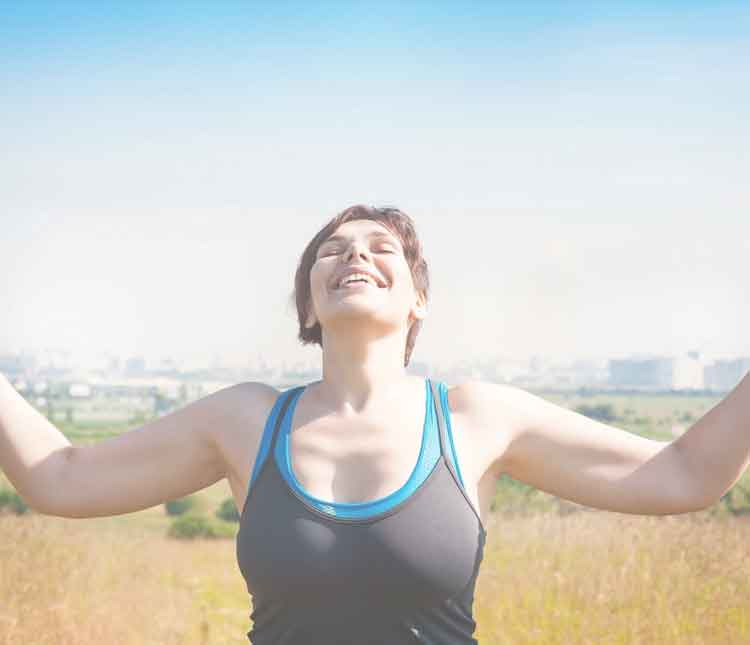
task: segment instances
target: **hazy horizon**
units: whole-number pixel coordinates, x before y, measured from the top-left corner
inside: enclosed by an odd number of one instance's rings
[[[128,4],[128,12],[82,2],[65,7],[43,2],[15,7],[0,23],[0,76],[3,82],[0,214],[0,351],[59,346],[83,355],[106,352],[163,357],[266,356],[279,363],[315,359],[320,349],[298,344],[296,314],[289,303],[297,261],[307,242],[329,218],[352,203],[395,204],[413,217],[431,269],[430,311],[414,350],[413,361],[448,363],[494,356],[609,357],[638,353],[679,354],[692,350],[720,356],[750,355],[747,259],[750,255],[748,160],[750,91],[746,82],[750,7],[739,2],[583,3],[488,6],[379,3],[378,9],[329,3],[261,7]]]

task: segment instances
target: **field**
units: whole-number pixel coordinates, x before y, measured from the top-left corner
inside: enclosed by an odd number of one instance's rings
[[[750,562],[747,557],[750,524],[735,518],[714,518],[705,513],[671,517],[636,517],[603,512],[583,512],[561,517],[551,513],[510,519],[497,514],[492,519],[475,601],[476,636],[481,644],[508,643],[570,644],[743,643],[750,641]],[[161,645],[225,644],[246,642],[251,602],[236,564],[233,540],[201,540],[186,542],[165,538],[162,531],[168,520],[149,511],[127,516],[128,521],[118,525],[114,518],[71,520],[36,515],[0,517],[0,644]]]
[[[476,638],[484,645],[499,643],[523,644],[750,643],[750,563],[747,558],[750,524],[745,518],[710,511],[670,517],[640,517],[582,509],[565,516],[549,510],[528,515],[507,514],[500,507],[488,523],[489,535],[475,600]],[[36,515],[0,515],[0,645],[109,644],[115,645],[222,644],[247,642],[251,601],[236,563],[233,539],[181,541],[165,537],[171,519],[161,506],[131,514],[107,518],[67,519]],[[652,397],[635,397],[627,401],[610,396],[606,400],[633,419],[648,417],[648,431],[712,406],[717,400],[698,401],[682,397],[660,401]],[[196,494],[200,510],[208,516],[231,494],[224,480]],[[594,401],[589,399],[557,401],[570,407]]]

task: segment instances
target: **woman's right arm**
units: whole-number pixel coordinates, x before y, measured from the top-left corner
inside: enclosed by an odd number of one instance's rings
[[[227,387],[135,429],[89,445],[74,445],[20,395],[4,376],[0,375],[0,466],[26,503],[40,513],[72,518],[96,517],[130,513],[182,497],[211,485],[226,476],[227,467],[218,438],[226,427],[241,418],[237,405],[242,401],[245,406],[261,405],[267,397],[265,384],[243,383]]]

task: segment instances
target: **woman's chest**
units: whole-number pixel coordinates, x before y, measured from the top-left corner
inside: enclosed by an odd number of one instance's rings
[[[382,499],[402,489],[410,478],[430,438],[437,441],[437,429],[423,416],[403,411],[393,411],[389,422],[366,417],[345,420],[330,418],[304,420],[284,437],[279,435],[281,456],[287,459],[289,473],[310,496],[335,503],[359,503]],[[486,526],[490,504],[494,491],[494,480],[485,473],[486,465],[478,435],[462,415],[454,412],[451,417],[453,451],[463,480],[466,495]],[[234,462],[230,470],[229,482],[239,510],[244,508],[252,470],[248,465],[255,463],[255,458],[237,439],[226,452]],[[274,454],[269,450],[264,456],[264,460],[274,459]]]
[[[285,451],[280,449],[280,454],[287,453],[289,470],[306,492],[319,499],[340,503],[360,503],[384,498],[402,489],[422,462],[427,461],[431,465],[441,452],[437,427],[420,417],[410,418],[404,417],[396,424],[363,419],[353,424],[337,422],[318,423],[300,428],[289,436]],[[480,510],[482,498],[481,491],[481,450],[472,439],[471,431],[463,425],[465,421],[458,415],[453,415],[451,436],[445,435],[450,445],[445,445],[444,452],[452,461],[455,457],[468,496],[474,509]]]

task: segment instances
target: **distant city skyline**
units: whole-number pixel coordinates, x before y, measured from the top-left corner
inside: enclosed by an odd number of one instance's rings
[[[5,81],[0,123],[4,154],[0,158],[0,351],[65,347],[82,359],[106,352],[209,363],[217,355],[237,365],[260,353],[279,363],[319,361],[320,348],[300,345],[290,297],[298,259],[308,241],[328,219],[352,203],[395,204],[413,217],[429,263],[432,289],[428,316],[414,349],[413,361],[444,364],[487,357],[617,357],[635,353],[682,354],[696,349],[710,356],[750,356],[750,305],[747,282],[750,234],[747,149],[750,142],[750,84],[745,83],[750,5],[739,2],[478,3],[468,12],[463,5],[383,3],[376,8],[318,3],[242,6],[134,3],[123,13],[101,4],[75,12],[50,1],[17,5],[0,23],[0,74]]]
[[[647,356],[593,360],[556,361],[537,356],[525,361],[516,361],[500,358],[462,362],[451,365],[438,365],[412,361],[406,369],[411,374],[456,383],[474,379],[536,389],[576,390],[581,389],[671,391],[693,392],[728,391],[735,387],[750,370],[750,356],[711,360],[696,350],[681,356]],[[211,365],[189,365],[177,360],[148,361],[143,357],[120,358],[111,354],[97,365],[81,365],[74,362],[75,357],[65,352],[43,352],[39,354],[29,352],[18,356],[0,354],[0,372],[9,378],[19,390],[42,392],[54,382],[57,390],[61,384],[84,396],[89,396],[93,388],[166,388],[173,393],[181,388],[180,384],[190,384],[199,397],[207,386],[211,392],[229,383],[247,380],[258,380],[284,388],[292,384],[322,378],[324,374],[320,363],[302,364],[268,363],[261,357],[244,365],[230,366],[215,360]]]
[[[291,369],[297,366],[306,369],[321,368],[320,356],[309,355],[299,357],[295,360],[275,360],[271,357],[258,354],[241,358],[216,354],[204,359],[196,358],[192,359],[171,355],[123,354],[112,352],[90,354],[90,362],[82,361],[76,353],[64,348],[43,348],[35,349],[27,347],[18,352],[0,349],[0,360],[17,359],[26,360],[30,357],[45,365],[68,366],[74,369],[111,369],[115,362],[120,370],[127,371],[128,364],[143,363],[146,370],[160,370],[172,365],[179,369],[198,369],[225,368],[247,370],[266,368],[277,370],[285,368]],[[591,364],[603,364],[620,361],[630,362],[655,359],[688,358],[707,364],[722,361],[750,360],[750,355],[722,354],[708,354],[697,349],[684,352],[671,353],[657,352],[633,352],[628,354],[605,356],[555,356],[535,354],[527,356],[507,356],[500,355],[479,357],[472,359],[464,358],[454,361],[413,360],[409,365],[424,365],[446,368],[464,365],[495,364],[524,364],[529,366]]]

